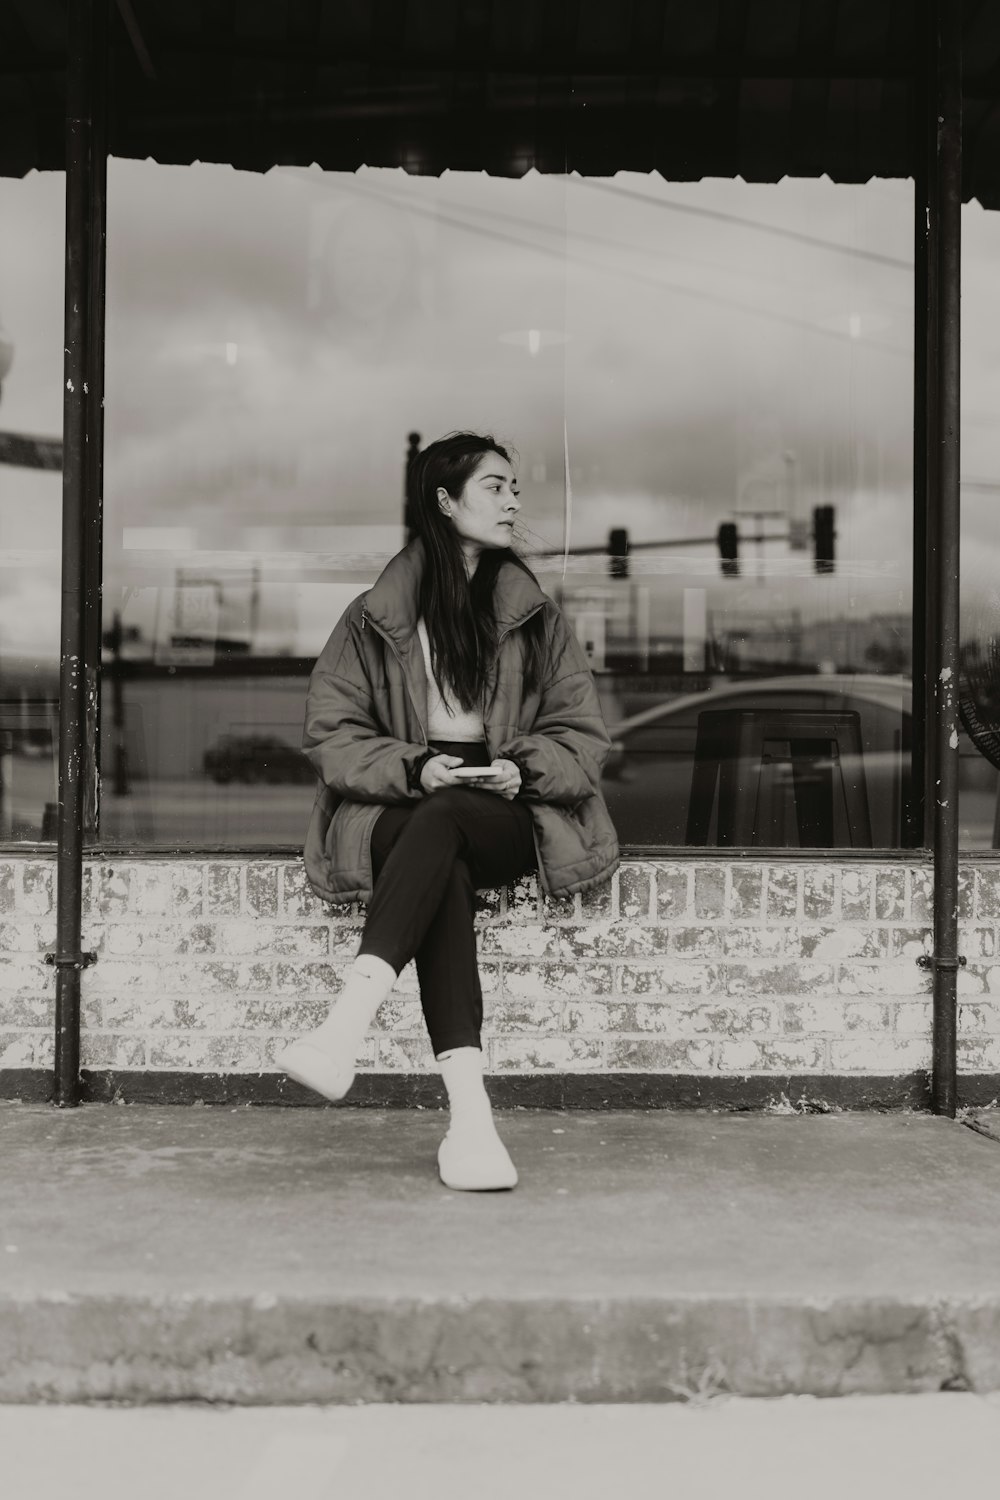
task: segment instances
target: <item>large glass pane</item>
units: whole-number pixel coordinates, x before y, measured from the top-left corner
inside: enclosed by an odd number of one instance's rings
[[[960,765],[959,808],[961,845],[967,849],[1000,848],[1000,800],[997,767],[1000,763],[1000,430],[996,416],[1000,399],[1000,332],[994,312],[999,303],[995,271],[1000,261],[1000,215],[971,202],[962,209],[962,452],[961,621],[962,695],[965,726],[959,737]]]
[[[591,658],[616,744],[605,785],[624,843],[649,845],[733,839],[764,844],[900,844],[910,722],[912,357],[911,187],[902,183],[668,184],[652,177],[492,179],[472,172],[413,179],[400,172],[277,169],[262,177],[221,167],[112,161],[110,170],[106,486],[106,627],[110,628],[103,721],[103,837],[153,844],[300,843],[313,790],[297,756],[306,674],[339,614],[402,543],[402,483],[408,433],[429,439],[461,426],[491,431],[517,448],[523,505],[520,543],[569,614]],[[700,790],[690,795],[700,729]]]
[[[65,178],[61,173],[33,173],[21,180],[0,178],[0,557],[0,842],[31,842],[55,837],[60,609],[60,552]]]
[[[608,579],[584,558],[571,560],[562,592],[567,606],[591,625],[616,747],[604,785],[624,843],[897,846],[902,838],[911,709],[912,423],[912,188],[903,182],[845,186],[822,181],[662,183],[619,175],[613,182],[579,184],[568,192],[566,405],[577,543],[598,544],[611,525],[629,531],[629,578]]]

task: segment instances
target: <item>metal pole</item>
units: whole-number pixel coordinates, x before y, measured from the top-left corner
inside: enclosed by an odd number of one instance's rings
[[[88,518],[93,508],[94,460],[88,444],[93,428],[94,393],[89,389],[93,364],[94,302],[93,290],[94,170],[93,121],[97,12],[105,0],[71,0],[68,10],[66,145],[66,217],[63,474],[59,749],[59,791],[57,815],[57,909],[55,953],[48,957],[56,969],[55,1104],[64,1108],[79,1102],[80,1012],[80,975],[86,961],[80,943],[83,843],[87,772],[87,560],[94,547],[88,543]]]
[[[935,635],[927,644],[928,687],[933,687],[926,757],[932,767],[934,890],[933,1018],[932,1107],[935,1113],[954,1117],[957,1103],[957,973],[960,963],[958,951],[958,714],[960,507],[959,498],[961,206],[962,169],[962,7],[951,0],[932,0],[928,15],[928,120],[931,149],[928,153],[928,252],[935,262],[936,294],[928,314],[935,324],[936,368],[928,380],[927,480],[928,484],[928,582],[933,578]]]
[[[925,14],[915,80],[916,159],[914,177],[914,361],[913,406],[914,428],[913,457],[912,665],[913,692],[909,763],[902,767],[902,818],[901,841],[904,847],[927,848],[931,837],[927,811],[933,804],[928,756],[928,647],[937,637],[936,599],[932,599],[927,526],[928,512],[928,437],[931,402],[930,374],[936,367],[936,338],[937,258],[929,243],[933,231],[936,243],[937,218],[930,215],[929,187],[934,139],[929,71],[929,31]],[[906,756],[905,725],[902,749]]]
[[[93,0],[90,202],[90,307],[88,353],[88,408],[84,578],[86,701],[86,795],[84,811],[84,837],[87,842],[97,839],[100,815],[100,719],[103,605],[103,493],[104,419],[107,143],[108,0]]]

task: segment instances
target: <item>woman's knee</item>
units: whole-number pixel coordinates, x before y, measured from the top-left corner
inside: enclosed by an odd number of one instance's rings
[[[370,844],[372,857],[376,869],[380,869],[400,836],[405,831],[412,813],[409,807],[387,807],[382,810],[377,818],[372,831]]]
[[[475,804],[471,800],[475,795],[469,788],[452,786],[443,788],[431,794],[418,804],[416,811],[422,822],[430,821],[453,822],[457,823],[467,816]]]

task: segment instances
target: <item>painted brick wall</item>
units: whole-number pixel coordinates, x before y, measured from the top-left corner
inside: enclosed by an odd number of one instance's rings
[[[914,960],[930,947],[931,873],[897,864],[656,861],[626,863],[610,885],[583,898],[547,903],[531,880],[483,897],[479,921],[489,1066],[493,1071],[638,1071],[716,1075],[895,1074],[926,1068],[930,1061],[930,977]],[[204,862],[176,859],[94,862],[84,873],[84,947],[97,951],[98,962],[83,973],[83,1063],[92,1068],[241,1072],[268,1071],[285,1040],[320,1021],[358,944],[358,909],[330,909],[310,895],[298,862],[235,859]],[[42,959],[54,942],[53,864],[25,857],[0,861],[0,1068],[51,1065],[54,971]],[[964,869],[961,914],[966,968],[960,971],[960,1069],[972,1073],[1000,1072],[1000,864],[985,862]],[[382,1073],[431,1068],[413,970],[404,972],[367,1043],[362,1066]]]

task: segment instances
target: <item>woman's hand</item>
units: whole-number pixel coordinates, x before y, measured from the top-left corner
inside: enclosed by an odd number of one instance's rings
[[[509,800],[513,800],[519,793],[521,786],[521,774],[517,764],[507,759],[496,759],[491,764],[491,768],[499,770],[502,774],[495,778],[472,783],[480,789],[495,792]]]
[[[420,785],[425,793],[430,794],[442,788],[462,784],[462,779],[452,775],[452,768],[462,766],[462,758],[445,754],[438,754],[427,760],[422,768],[420,776]]]

